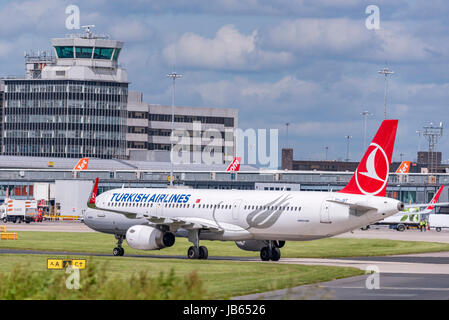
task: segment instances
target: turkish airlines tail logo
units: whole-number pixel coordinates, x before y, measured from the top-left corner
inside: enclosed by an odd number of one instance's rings
[[[381,125],[363,157],[349,183],[341,190],[339,192],[344,193],[369,195],[378,196],[385,196],[386,188],[393,150],[397,128],[398,120],[384,120]]]
[[[431,201],[430,204],[427,208],[429,210],[433,210],[435,206],[433,205],[437,203],[441,193],[442,193],[442,191],[444,187],[444,185],[442,185],[437,192]]]
[[[241,157],[235,157],[231,163],[226,170],[227,171],[239,171],[240,167],[241,159]]]
[[[94,187],[91,194],[88,204],[95,204],[95,202],[97,194],[99,178],[97,177],[95,182]]]
[[[73,170],[75,171],[79,171],[86,170],[88,166],[89,160],[89,158],[83,158],[79,160],[79,161],[76,165]]]
[[[400,165],[396,171],[397,174],[404,174],[409,173],[410,168],[411,164],[411,161],[402,161]]]

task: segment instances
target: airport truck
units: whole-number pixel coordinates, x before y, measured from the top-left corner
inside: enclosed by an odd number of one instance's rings
[[[429,225],[431,229],[435,228],[436,231],[439,232],[444,228],[449,228],[449,214],[430,214],[429,217]]]
[[[6,199],[0,210],[2,217],[3,222],[8,222],[19,223],[24,222],[29,223],[33,221],[42,221],[37,210],[37,201],[33,200],[22,200],[10,199]]]

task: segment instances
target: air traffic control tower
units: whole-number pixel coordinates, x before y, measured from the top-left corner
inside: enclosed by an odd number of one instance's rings
[[[1,79],[3,90],[2,117],[1,154],[6,155],[78,158],[86,156],[105,159],[126,157],[127,109],[128,93],[128,84],[125,70],[121,68],[118,62],[123,42],[108,39],[108,37],[93,34],[88,26],[85,34],[53,39],[52,44],[55,56],[35,54],[25,56],[26,77],[22,79]]]

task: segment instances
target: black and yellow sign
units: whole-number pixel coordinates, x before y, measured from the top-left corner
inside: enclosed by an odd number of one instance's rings
[[[47,259],[47,269],[58,270],[66,268],[69,266],[71,266],[75,267],[79,269],[85,269],[86,267],[86,260],[84,259]]]

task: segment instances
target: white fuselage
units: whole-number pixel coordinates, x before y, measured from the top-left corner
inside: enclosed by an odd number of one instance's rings
[[[202,222],[217,225],[223,232],[201,231],[200,239],[221,240],[310,240],[333,236],[379,221],[398,212],[399,201],[391,198],[340,193],[284,191],[224,190],[164,189],[134,188],[122,188],[108,191],[99,195],[95,202],[97,209],[87,209],[84,215],[85,224],[97,231],[122,235],[133,225],[142,224],[149,224],[148,217],[158,217]],[[375,209],[360,211],[351,208],[347,205],[326,200],[355,203],[360,202]],[[121,213],[132,213],[136,216],[132,218]],[[183,235],[182,230],[178,230],[177,235]]]

